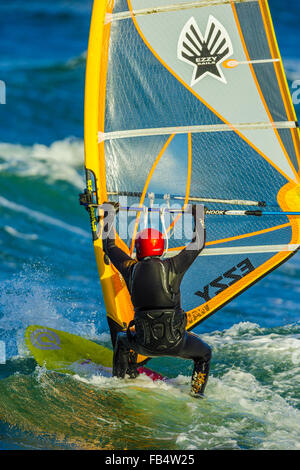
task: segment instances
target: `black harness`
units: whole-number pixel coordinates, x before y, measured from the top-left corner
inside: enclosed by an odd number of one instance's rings
[[[143,312],[139,311],[135,313],[134,319],[131,323],[127,331],[130,339],[135,341],[144,348],[150,352],[152,351],[165,353],[170,349],[175,348],[182,341],[186,327],[186,317],[182,311],[178,311],[172,310],[168,311],[164,310],[153,310],[151,311]],[[129,328],[134,324],[135,326],[135,333],[134,338]]]
[[[134,320],[130,323],[127,331],[128,339],[132,344],[135,342],[151,353],[151,351],[165,353],[170,349],[175,348],[182,340],[185,334],[187,321],[185,313],[180,309],[175,309],[176,297],[169,283],[168,274],[162,261],[158,258],[144,260],[136,264],[133,268],[129,285],[130,289],[130,293],[135,307],[135,315]],[[134,324],[136,333],[132,335],[131,328]],[[149,286],[146,292],[144,286]],[[142,283],[143,287],[142,292],[140,283]]]

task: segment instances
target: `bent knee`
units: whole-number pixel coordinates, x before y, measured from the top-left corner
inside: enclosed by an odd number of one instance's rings
[[[208,362],[211,360],[212,356],[212,348],[207,344],[203,342],[203,347],[201,353],[201,357],[198,357],[197,360],[199,360],[199,359],[204,362]]]
[[[210,346],[206,345],[206,350],[204,356],[204,360],[207,362],[211,360],[212,356],[212,348]]]

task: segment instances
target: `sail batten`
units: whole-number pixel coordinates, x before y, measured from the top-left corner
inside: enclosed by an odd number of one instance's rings
[[[300,244],[291,244],[287,245],[269,245],[245,246],[225,248],[210,248],[204,249],[200,256],[216,256],[237,255],[259,253],[277,253],[278,251],[283,252],[293,252],[300,248]],[[176,255],[179,251],[174,250],[171,256]]]
[[[109,140],[127,138],[132,138],[142,136],[177,134],[197,133],[218,132],[227,132],[239,130],[281,129],[293,129],[297,128],[297,122],[293,121],[284,121],[280,122],[267,122],[247,123],[211,125],[207,126],[203,125],[195,126],[190,126],[158,128],[137,129],[122,131],[117,131],[105,133],[101,132],[98,133],[98,142]]]
[[[130,12],[121,12],[113,14],[107,14],[105,21],[106,24],[114,21],[118,21],[130,18],[133,16],[142,16],[151,14],[166,13],[175,11],[179,11],[188,9],[201,8],[209,6],[217,6],[230,4],[232,1],[235,3],[258,2],[258,0],[200,0],[196,2],[184,2],[177,4],[172,4],[164,6],[157,6],[144,9],[137,9]]]

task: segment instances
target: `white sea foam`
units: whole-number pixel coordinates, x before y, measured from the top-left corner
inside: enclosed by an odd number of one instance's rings
[[[248,438],[257,440],[257,448],[266,449],[299,449],[300,447],[298,440],[300,429],[300,411],[289,404],[288,400],[282,397],[278,391],[274,391],[272,385],[264,385],[260,382],[251,374],[235,368],[225,373],[221,379],[212,379],[210,387],[213,396],[218,402],[222,400],[223,406],[228,406],[235,414],[237,419],[232,422],[228,420],[228,430],[231,431],[232,423],[239,435],[244,427],[249,427],[250,422],[254,422]],[[246,418],[245,422],[242,417]]]
[[[289,361],[290,367],[294,365],[300,365],[300,334],[297,328],[293,333],[293,326],[289,325],[279,328],[271,329],[262,328],[258,325],[250,322],[242,322],[222,332],[217,332],[201,336],[212,346],[215,351],[220,351],[225,347],[229,346],[234,349],[240,349],[243,354],[247,354],[256,360],[261,364],[269,362],[269,363]]]
[[[56,181],[65,181],[80,189],[84,188],[83,167],[84,156],[83,141],[76,139],[68,138],[64,140],[55,142],[48,146],[37,144],[30,146],[26,146],[8,143],[0,143],[0,171],[9,171],[15,174],[27,177],[45,177],[50,184]]]
[[[57,296],[57,290],[53,289],[51,283],[52,275],[49,268],[37,262],[35,266],[24,266],[22,271],[15,274],[9,279],[1,282],[0,291],[0,309],[1,313],[0,324],[0,329],[4,330],[8,336],[17,330],[17,337],[18,351],[21,356],[26,355],[26,349],[24,346],[24,330],[28,325],[36,324],[68,332],[97,340],[102,340],[107,339],[107,335],[102,336],[98,334],[93,323],[80,321],[74,322],[64,317],[64,311],[60,302]]]
[[[300,80],[300,60],[295,58],[296,59],[288,59],[284,60],[284,67],[287,77],[290,81],[299,80]]]

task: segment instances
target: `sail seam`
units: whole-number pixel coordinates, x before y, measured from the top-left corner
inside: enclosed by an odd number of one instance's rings
[[[132,15],[136,17],[140,16],[177,11],[196,8],[201,8],[209,6],[214,6],[230,4],[232,0],[202,0],[204,1],[190,2],[185,2],[178,4],[171,4],[166,6],[156,7],[134,10],[132,12],[126,11],[113,14],[107,14],[105,20],[105,24],[116,21],[127,19],[132,17]],[[233,0],[236,4],[243,3],[251,3],[255,2],[258,3],[258,0]]]
[[[293,121],[282,121],[280,122],[272,122],[274,123],[266,122],[247,123],[231,124],[202,125],[194,126],[184,126],[138,129],[108,132],[98,132],[98,142],[100,143],[104,141],[127,138],[142,137],[160,135],[195,133],[224,132],[239,130],[257,130],[280,129],[291,129],[297,127],[297,123]]]

